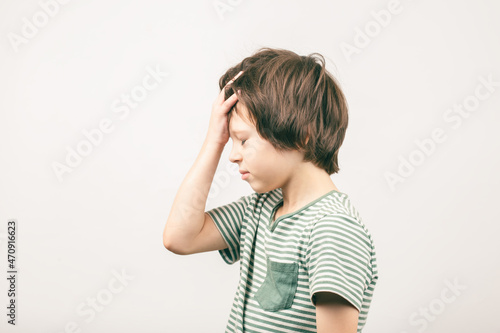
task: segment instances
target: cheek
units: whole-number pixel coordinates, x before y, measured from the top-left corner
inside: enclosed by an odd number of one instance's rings
[[[244,159],[249,163],[259,163],[263,156],[263,153],[261,144],[249,141],[245,145],[243,152]]]
[[[252,140],[247,142],[249,145],[245,147],[244,154],[244,159],[247,163],[248,167],[253,167],[255,171],[268,173],[272,173],[279,172],[279,170],[283,168],[282,164],[285,160],[284,156],[278,153],[271,144],[265,141],[261,140],[254,140],[252,137]]]
[[[273,151],[268,149],[256,149],[248,154],[247,162],[252,166],[257,169],[259,173],[264,173],[271,174],[276,172],[280,170],[280,166],[283,162],[281,158]]]
[[[247,151],[248,159],[259,163],[265,163],[269,162],[269,159],[272,158],[272,154],[266,146],[260,143],[255,143],[248,147]]]

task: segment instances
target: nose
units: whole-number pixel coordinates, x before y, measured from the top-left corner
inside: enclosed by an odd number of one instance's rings
[[[242,158],[241,154],[239,150],[233,142],[231,150],[229,156],[229,160],[233,163],[237,163],[239,160],[240,162]]]

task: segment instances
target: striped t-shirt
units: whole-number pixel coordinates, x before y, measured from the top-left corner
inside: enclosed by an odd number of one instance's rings
[[[253,193],[228,204],[207,211],[229,247],[218,251],[224,261],[230,265],[240,260],[240,280],[234,298],[225,333],[276,332],[316,332],[316,304],[315,293],[322,291],[334,292],[346,299],[359,310],[357,333],[361,332],[365,324],[378,275],[374,244],[371,236],[346,194],[332,190],[294,212],[280,216],[273,222],[274,213],[283,203],[282,192],[280,188],[264,193]]]

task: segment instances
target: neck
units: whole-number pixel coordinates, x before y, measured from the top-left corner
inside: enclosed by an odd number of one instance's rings
[[[326,171],[315,166],[310,162],[302,164],[288,179],[281,187],[283,196],[283,204],[281,208],[281,214],[287,214],[297,210],[314,200],[327,193],[333,190],[339,191]]]

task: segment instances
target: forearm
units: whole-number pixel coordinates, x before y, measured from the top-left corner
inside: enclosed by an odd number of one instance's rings
[[[208,195],[224,146],[205,139],[202,148],[193,165],[185,177],[177,193],[171,208],[166,224],[163,235],[164,246],[176,244],[187,244],[198,235],[203,227],[205,208]]]

